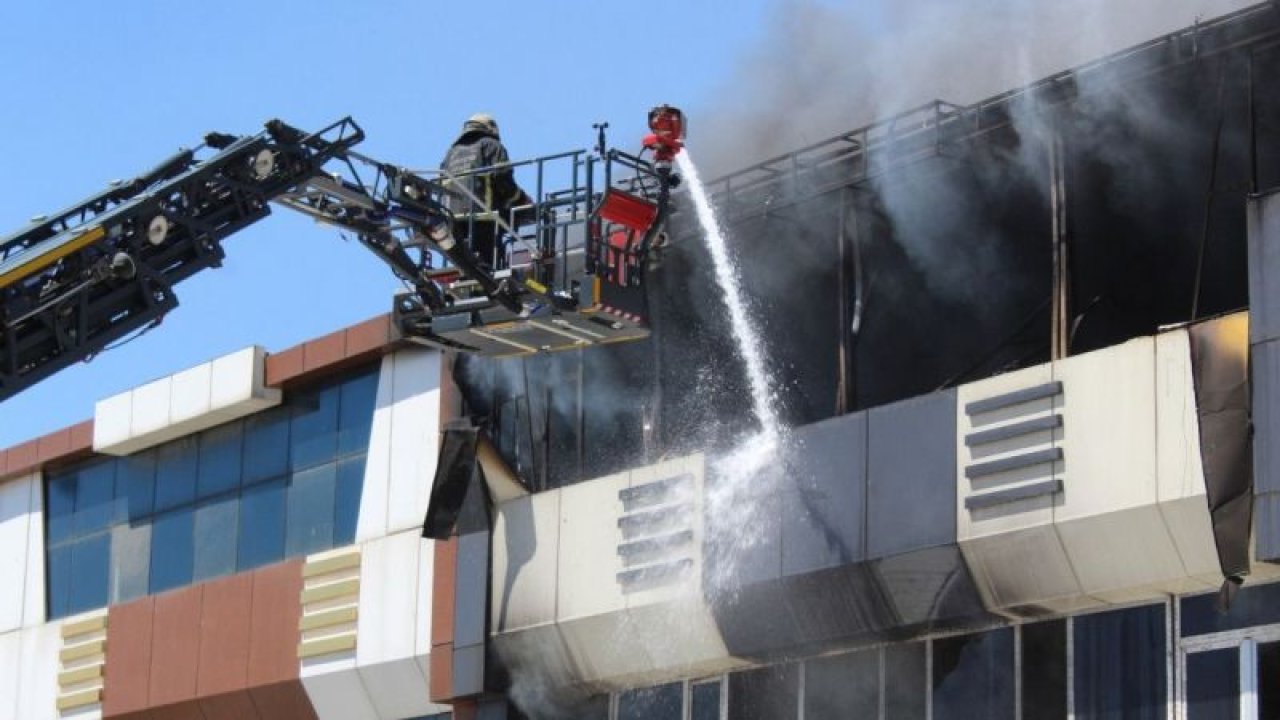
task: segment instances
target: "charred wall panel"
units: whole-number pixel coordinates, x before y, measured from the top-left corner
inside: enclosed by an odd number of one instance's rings
[[[1280,561],[1280,194],[1273,193],[1255,199],[1250,203],[1249,222],[1250,270],[1249,287],[1251,298],[1250,328],[1253,417],[1256,554],[1261,560]]]

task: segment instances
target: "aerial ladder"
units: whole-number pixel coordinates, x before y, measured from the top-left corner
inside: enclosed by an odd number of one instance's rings
[[[682,147],[685,120],[679,110],[663,104],[650,111],[650,133],[635,154],[606,146],[603,128],[596,147],[511,164],[536,173],[537,185],[527,204],[498,219],[504,244],[494,258],[478,258],[467,243],[468,222],[494,210],[466,190],[465,178],[447,177],[443,171],[417,171],[374,160],[353,150],[366,135],[350,116],[312,133],[273,119],[257,135],[208,134],[199,148],[182,150],[132,180],[114,182],[105,190],[59,213],[34,218],[28,227],[0,240],[0,401],[155,325],[179,303],[173,287],[196,272],[222,264],[224,239],[270,215],[272,204],[302,213],[349,234],[390,267],[406,288],[392,299],[392,320],[405,340],[441,349],[497,357],[527,355],[643,338],[648,335],[644,280],[653,252],[662,244],[672,190],[679,181],[670,164]]]

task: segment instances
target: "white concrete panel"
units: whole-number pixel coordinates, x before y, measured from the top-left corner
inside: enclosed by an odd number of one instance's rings
[[[132,393],[130,436],[131,441],[144,436],[160,432],[170,424],[169,412],[171,399],[171,377],[165,377],[135,388]]]
[[[388,486],[388,533],[421,526],[430,494],[438,453],[440,426],[440,403],[441,353],[433,350],[410,349],[397,352],[393,375],[394,404],[392,408],[391,431],[391,453]]]
[[[656,667],[653,658],[635,636],[635,625],[629,622],[626,611],[620,610],[611,613],[580,617],[573,620],[560,622],[559,627],[573,665],[584,679],[608,679],[612,683],[623,684],[628,677],[642,675]]]
[[[382,720],[401,720],[425,715],[434,711],[435,706],[429,701],[427,680],[415,658],[408,657],[403,659],[374,665],[360,665],[359,671],[369,697]]]
[[[996,611],[1031,606],[1063,612],[1089,605],[1092,601],[1084,597],[1081,587],[1058,535],[1052,525],[1004,534],[962,541],[959,546],[988,608]]]
[[[1055,375],[1064,383],[1064,394],[1061,399],[1064,428],[1062,433],[1064,494],[1053,512],[1055,521],[1062,522],[1156,503],[1155,339],[1147,336],[1117,346],[1056,362]]]
[[[354,654],[349,654],[304,660],[301,667],[301,681],[320,720],[379,720],[378,714],[369,697],[355,666]]]
[[[1115,594],[1142,587],[1160,587],[1179,581],[1186,574],[1174,544],[1155,503],[1137,508],[1058,523],[1058,531],[1085,593],[1101,597],[1120,598],[1125,596]]]
[[[45,547],[42,477],[40,473],[35,473],[30,477],[33,484],[30,500],[28,535],[26,546],[27,557],[25,571],[23,625],[27,627],[43,624],[46,618],[45,587]]]
[[[629,611],[631,625],[638,629],[644,647],[655,664],[652,668],[694,676],[720,672],[746,664],[730,656],[710,609],[701,597],[691,596],[676,601],[654,604]]]
[[[170,422],[177,423],[189,422],[209,413],[211,409],[210,401],[212,374],[212,363],[207,362],[176,374],[172,376],[170,396]]]
[[[625,598],[615,577],[623,568],[616,549],[621,536],[617,523],[623,509],[617,493],[629,485],[628,474],[622,473],[561,488],[561,520],[557,575],[557,618],[562,621],[621,611],[625,606]]]
[[[17,717],[23,720],[54,720],[56,713],[58,654],[61,642],[59,622],[26,628],[21,631],[21,659],[22,665],[19,675],[19,687],[17,695]]]
[[[551,491],[527,496],[502,504],[496,513],[492,557],[492,595],[490,627],[496,632],[506,632],[555,622],[556,617],[557,567],[559,556],[560,510],[561,492]]]
[[[265,387],[265,350],[257,346],[251,346],[216,359],[211,362],[210,400],[210,411],[231,411],[237,416],[245,414],[237,409],[247,406],[254,411],[277,405],[281,400],[281,390]]]
[[[394,403],[394,379],[395,354],[383,356],[381,361],[375,407],[373,416],[357,522],[356,541],[361,542],[385,536],[387,532],[388,494],[392,451],[391,436],[392,411]]]
[[[0,632],[0,720],[21,720],[17,714],[17,702],[20,678],[20,670],[23,664],[22,654],[21,631]]]
[[[630,473],[629,486],[636,487],[660,480],[687,474],[693,478],[688,494],[671,498],[673,506],[689,507],[690,529],[693,533],[693,543],[670,555],[671,561],[686,557],[694,561],[692,566],[682,581],[649,589],[634,591],[625,594],[627,608],[634,608],[697,596],[701,596],[703,564],[702,552],[704,535],[702,521],[703,480],[705,468],[704,455],[698,454],[635,469]],[[623,542],[620,533],[617,542]]]
[[[132,430],[132,391],[127,391],[95,402],[93,433],[93,448],[98,449],[124,444],[130,439]]]
[[[1160,503],[1159,508],[1165,524],[1175,544],[1187,576],[1195,579],[1198,584],[1204,584],[1214,589],[1220,585],[1222,578],[1206,497],[1201,495],[1188,497],[1180,500]]]
[[[425,661],[429,655],[431,646],[431,632],[434,568],[435,540],[420,538],[420,545],[418,557],[418,584],[415,614],[414,649],[415,655],[423,669],[424,675],[429,678],[429,667]]]
[[[28,549],[32,491],[38,491],[38,476],[27,476],[0,483],[0,578],[7,579],[0,588],[0,634],[22,627],[24,614],[26,569],[29,554]]]
[[[420,536],[417,531],[407,531],[366,543],[362,547],[357,645],[357,665],[369,666],[405,658],[412,658],[415,653],[416,624]]]
[[[965,444],[966,434],[1052,414],[1055,408],[1053,398],[1046,398],[968,417],[966,406],[970,403],[1046,384],[1054,381],[1052,365],[1044,364],[963,385],[957,389],[957,495],[956,502],[958,539],[985,537],[1051,524],[1053,497],[1045,496],[997,506],[972,513],[965,506],[965,499],[976,491],[987,491],[1053,476],[1054,467],[1038,468],[994,475],[983,478],[976,484],[965,476],[965,468],[972,463],[994,460],[1011,455],[1054,447],[1054,436],[1050,433],[1043,433],[1011,443],[998,443],[972,449]]]

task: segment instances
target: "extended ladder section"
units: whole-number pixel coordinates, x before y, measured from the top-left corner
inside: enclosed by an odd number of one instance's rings
[[[435,347],[498,356],[560,350],[647,336],[643,279],[649,253],[662,231],[672,178],[667,168],[615,150],[578,151],[514,164],[536,175],[536,191],[526,206],[512,209],[499,222],[496,254],[481,258],[470,249],[475,222],[492,222],[495,213],[475,197],[463,198],[467,212],[456,213],[459,182],[432,172],[414,172],[360,155],[352,149],[365,135],[350,117],[310,134],[274,120],[252,137],[211,133],[199,148],[181,151],[147,173],[112,187],[56,215],[36,217],[26,229],[0,240],[0,401],[155,324],[178,303],[173,286],[201,270],[222,264],[221,240],[269,215],[273,202],[349,232],[391,268],[408,288],[393,301],[394,319],[406,339]],[[544,190],[554,180],[561,189]]]

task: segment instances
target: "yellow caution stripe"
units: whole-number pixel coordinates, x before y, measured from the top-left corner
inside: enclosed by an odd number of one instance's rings
[[[0,274],[0,288],[4,288],[39,271],[95,242],[105,236],[105,230],[99,225],[83,232],[50,251],[33,257],[11,269]]]

